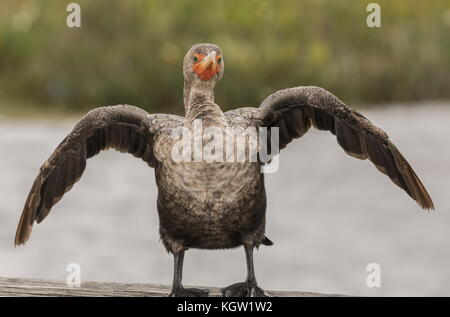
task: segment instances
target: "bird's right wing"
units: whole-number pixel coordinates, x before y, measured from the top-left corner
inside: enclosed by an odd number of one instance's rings
[[[17,229],[15,239],[15,245],[25,244],[31,233],[32,226],[35,221],[39,223],[48,215],[51,209],[63,196],[81,177],[86,166],[87,159],[97,154],[101,151],[112,148],[121,152],[127,152],[143,160],[153,167],[155,162],[153,147],[155,136],[158,132],[167,127],[176,127],[182,123],[182,118],[178,116],[162,114],[149,114],[143,109],[128,105],[113,106],[97,108],[91,111],[80,120],[69,135],[62,141],[42,167],[31,189],[25,204]]]

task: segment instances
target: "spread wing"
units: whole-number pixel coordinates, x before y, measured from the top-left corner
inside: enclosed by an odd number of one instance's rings
[[[80,120],[69,135],[61,142],[47,161],[43,164],[27,198],[17,229],[15,239],[15,246],[25,243],[31,233],[32,226],[35,221],[39,223],[48,215],[51,209],[63,196],[81,177],[85,169],[87,160],[101,151],[112,148],[121,152],[127,152],[143,160],[153,167],[155,162],[153,151],[153,145],[156,134],[167,126],[175,126],[181,124],[182,118],[177,116],[161,114],[149,114],[142,109],[127,105],[112,106],[97,108],[91,111]]]
[[[383,130],[375,126],[361,114],[353,110],[331,93],[320,87],[307,86],[284,89],[274,93],[265,99],[258,109],[250,108],[240,115],[245,117],[245,113],[251,116],[254,123],[263,127],[279,127],[279,145],[281,150],[294,139],[303,136],[312,126],[320,130],[327,130],[336,136],[338,142],[348,155],[361,159],[369,159],[376,167],[380,171],[385,174],[397,185],[404,190],[424,209],[434,209],[433,203],[427,191],[411,166]]]

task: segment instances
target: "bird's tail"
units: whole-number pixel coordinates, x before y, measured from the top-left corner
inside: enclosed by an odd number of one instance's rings
[[[270,239],[265,236],[262,241],[262,244],[268,246],[274,245],[273,244],[273,243]]]

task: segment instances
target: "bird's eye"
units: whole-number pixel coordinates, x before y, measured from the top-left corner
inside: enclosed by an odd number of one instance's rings
[[[217,61],[219,63],[221,63],[222,59],[220,56]]]
[[[198,62],[198,58],[199,57],[195,56],[194,55],[193,60],[195,63]]]

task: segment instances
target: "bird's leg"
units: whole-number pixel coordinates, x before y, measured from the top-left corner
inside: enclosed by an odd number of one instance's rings
[[[168,297],[204,297],[208,296],[208,290],[199,289],[191,288],[187,288],[185,289],[182,285],[182,275],[184,255],[185,251],[183,250],[174,254],[174,269],[173,284],[171,292]]]
[[[236,283],[224,288],[221,290],[224,297],[266,297],[268,296],[262,289],[258,287],[255,275],[253,261],[253,253],[254,247],[252,246],[244,245],[245,252],[246,256],[247,268],[247,277],[245,282],[240,283]]]

